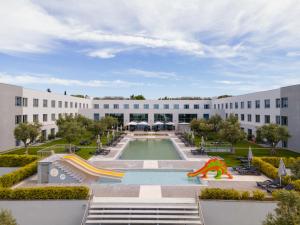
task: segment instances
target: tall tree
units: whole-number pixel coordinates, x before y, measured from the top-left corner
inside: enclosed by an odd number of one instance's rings
[[[276,152],[276,147],[280,141],[287,141],[291,136],[288,131],[288,130],[285,126],[281,126],[277,124],[266,124],[268,125],[264,125],[257,130],[260,132],[261,139],[266,139],[271,148],[271,154],[273,154],[273,156]]]
[[[216,114],[212,116],[211,116],[208,121],[210,125],[211,124],[213,126],[213,130],[216,132],[218,132],[222,124],[223,120],[221,116],[217,114]]]
[[[10,211],[6,210],[1,210],[0,213],[0,224],[3,225],[18,225],[16,221],[12,215]]]
[[[231,152],[234,153],[234,146],[236,143],[245,139],[245,132],[241,130],[240,125],[240,124],[235,118],[233,115],[230,115],[222,124],[219,133],[220,138],[225,141],[229,142],[231,145]]]
[[[263,225],[299,225],[300,223],[300,195],[298,192],[292,191],[279,191],[274,194],[275,199],[279,201],[275,210],[275,214],[268,214],[266,219],[264,220]]]
[[[40,129],[41,125],[37,123],[29,124],[31,123],[20,123],[16,128],[15,126],[14,133],[15,139],[23,142],[25,149],[25,154],[28,154],[28,146],[34,142],[40,134],[41,130]]]

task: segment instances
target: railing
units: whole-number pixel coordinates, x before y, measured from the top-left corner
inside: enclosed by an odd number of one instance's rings
[[[202,225],[205,225],[204,217],[202,207],[200,203],[199,196],[199,194],[196,190],[195,195],[195,199],[197,206],[198,211],[198,215],[202,223]]]
[[[93,198],[94,194],[93,193],[93,189],[91,192],[90,198],[89,196],[88,203],[87,202],[85,210],[81,223],[81,225],[85,225],[86,218],[87,218],[91,202]]]

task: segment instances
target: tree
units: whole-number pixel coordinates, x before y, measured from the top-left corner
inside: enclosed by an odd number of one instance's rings
[[[41,125],[37,123],[29,124],[31,123],[21,123],[14,129],[14,133],[15,139],[23,142],[25,149],[25,154],[28,154],[28,146],[34,142],[40,134],[41,131],[40,130]]]
[[[210,125],[211,124],[213,126],[213,130],[216,132],[218,132],[222,124],[223,120],[221,116],[217,114],[216,114],[212,116],[211,116],[208,121]]]
[[[231,145],[231,152],[234,153],[234,145],[238,142],[244,140],[246,135],[245,135],[244,131],[241,130],[239,122],[236,120],[235,120],[233,115],[230,115],[222,124],[221,128],[219,132],[219,135],[221,139],[230,143]]]
[[[1,210],[0,213],[0,224],[3,225],[17,225],[17,223],[15,219],[13,217],[10,211],[6,210]]]
[[[79,138],[86,135],[86,129],[80,125],[77,121],[67,121],[62,124],[60,124],[59,128],[59,132],[60,136],[66,140],[69,145],[69,150],[71,153],[71,144],[78,140],[79,140]]]
[[[275,210],[275,214],[268,214],[266,219],[264,220],[263,225],[299,225],[300,223],[300,194],[294,191],[287,191],[281,190],[283,191],[276,191],[274,195],[275,199],[279,201]]]
[[[190,124],[191,128],[198,136],[202,136],[207,137],[208,134],[213,131],[213,125],[208,122],[208,121],[204,119],[196,120],[198,119],[193,119]]]
[[[264,125],[258,129],[260,133],[262,139],[266,139],[269,144],[271,148],[271,154],[273,154],[273,156],[276,152],[276,147],[280,141],[287,141],[291,136],[285,126],[281,126],[277,124],[267,124],[269,125]]]
[[[132,100],[145,100],[145,97],[142,95],[131,95],[130,98]]]

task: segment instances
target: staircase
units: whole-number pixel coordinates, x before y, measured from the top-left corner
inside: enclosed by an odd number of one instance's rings
[[[195,224],[200,225],[204,225],[202,215],[195,199],[174,198],[148,199],[148,200],[136,198],[94,198],[89,205],[85,216],[83,225],[97,225],[120,224],[125,224],[129,225],[134,224],[152,224],[159,225],[164,224],[173,225],[177,224],[190,225]]]
[[[77,170],[76,168],[72,168],[69,166],[60,161],[55,161],[53,164],[55,167],[61,170],[66,174],[70,176],[72,178],[76,180],[77,182],[82,183],[86,178],[83,174],[78,171]]]

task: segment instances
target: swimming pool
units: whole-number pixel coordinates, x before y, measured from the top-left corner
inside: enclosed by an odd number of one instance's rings
[[[140,140],[134,140],[130,141],[123,151],[119,159],[128,160],[180,160],[181,158],[174,145],[170,139],[144,139]]]
[[[121,181],[103,180],[103,179],[98,181],[98,183],[103,184],[123,184],[144,185],[197,185],[201,184],[201,180],[198,177],[190,178],[186,175],[188,171],[176,171],[146,170],[135,170],[131,171],[126,171],[124,176]]]

